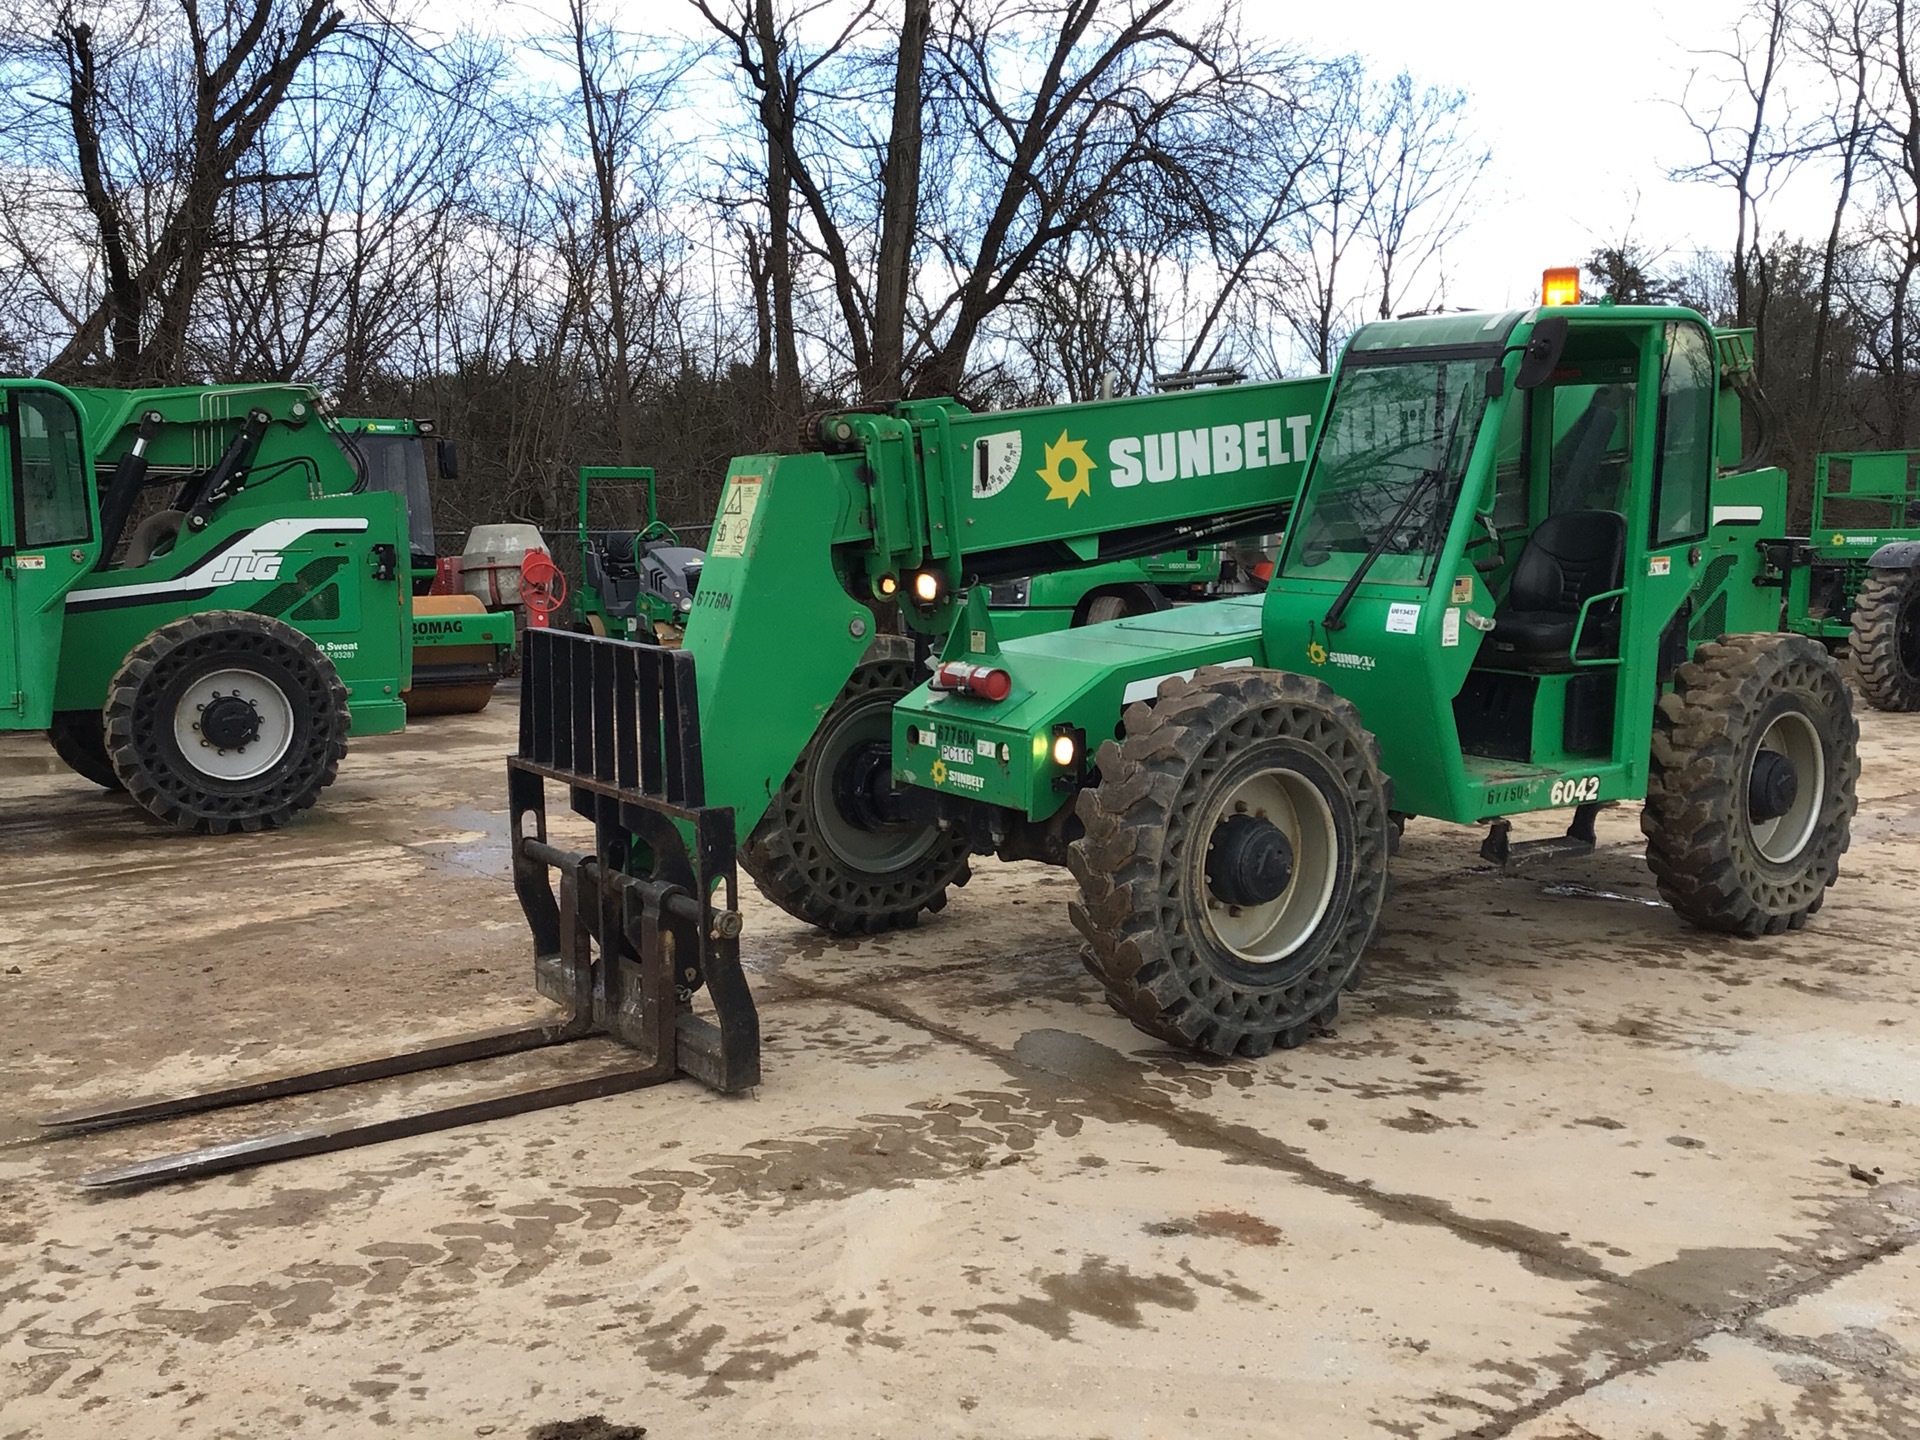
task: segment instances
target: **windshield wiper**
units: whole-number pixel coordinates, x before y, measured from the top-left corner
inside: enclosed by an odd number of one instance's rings
[[[1322,625],[1327,632],[1335,632],[1344,627],[1343,614],[1368,571],[1398,532],[1417,501],[1439,482],[1444,472],[1442,466],[1425,469],[1411,487],[1389,523],[1380,533],[1334,600],[1323,618]]]

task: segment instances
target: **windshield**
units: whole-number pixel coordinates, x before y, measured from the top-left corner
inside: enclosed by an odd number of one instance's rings
[[[1346,367],[1338,381],[1308,487],[1292,530],[1284,574],[1301,578],[1346,580],[1377,546],[1380,554],[1366,578],[1392,584],[1425,586],[1430,580],[1433,561],[1444,540],[1485,403],[1485,377],[1494,357],[1471,358],[1414,360]]]
[[[416,554],[433,555],[436,548],[423,441],[417,436],[358,433],[344,437],[345,443],[353,447],[363,462],[367,490],[401,494],[407,507],[411,550]]]

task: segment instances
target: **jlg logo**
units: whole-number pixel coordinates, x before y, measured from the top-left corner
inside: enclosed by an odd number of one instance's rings
[[[208,583],[216,586],[251,581],[277,580],[284,557],[277,553],[255,554],[229,554],[218,562],[208,576]]]

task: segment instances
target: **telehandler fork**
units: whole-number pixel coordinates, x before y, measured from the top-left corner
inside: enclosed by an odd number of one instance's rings
[[[519,750],[508,762],[514,885],[533,932],[536,988],[563,1009],[556,1020],[461,1035],[423,1048],[196,1093],[116,1103],[53,1115],[40,1122],[50,1136],[71,1136],[308,1094],[606,1035],[634,1052],[626,1063],[579,1078],[377,1120],[344,1120],[168,1155],[86,1174],[80,1183],[96,1190],[137,1188],[402,1138],[652,1086],[685,1074],[725,1094],[747,1090],[759,1082],[758,1016],[739,964],[734,824],[730,810],[707,805],[691,658],[675,651],[548,630],[527,633]],[[593,850],[570,852],[548,838],[547,785],[563,787],[575,812],[593,822]],[[712,1004],[711,1018],[692,1009],[691,997],[704,986]],[[660,857],[639,874],[636,853]]]

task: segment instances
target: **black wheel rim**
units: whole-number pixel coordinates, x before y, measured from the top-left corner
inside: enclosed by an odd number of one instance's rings
[[[910,867],[930,853],[942,836],[937,826],[877,823],[871,814],[848,815],[841,806],[849,768],[859,766],[874,746],[886,747],[890,744],[892,696],[878,696],[847,710],[829,734],[822,736],[807,789],[811,817],[822,846],[841,864],[866,874],[885,875]]]

